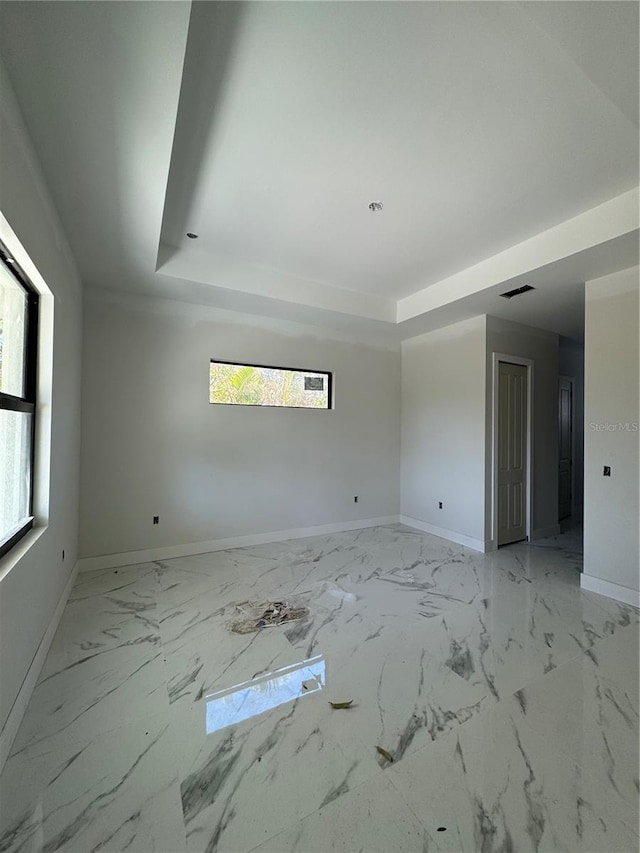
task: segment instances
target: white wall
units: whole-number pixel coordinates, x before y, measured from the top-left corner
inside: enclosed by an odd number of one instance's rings
[[[639,420],[639,268],[635,267],[586,283],[585,346],[585,470],[584,513],[584,575],[633,590],[639,590],[639,432],[632,429]],[[611,468],[611,478],[602,476],[605,464]],[[629,432],[621,428],[620,424],[629,424]]]
[[[402,342],[402,405],[401,514],[409,519],[415,519],[434,531],[458,541],[474,540],[466,544],[482,547],[484,543],[485,423],[486,388],[485,380],[486,317],[481,316]],[[437,508],[440,500],[444,509]]]
[[[3,237],[12,241],[11,250],[21,259],[19,241],[53,294],[42,298],[40,348],[41,363],[39,420],[37,440],[38,472],[35,500],[36,528],[0,561],[0,726],[2,730],[0,759],[6,749],[11,727],[19,720],[16,699],[69,580],[77,555],[80,404],[81,299],[79,278],[56,213],[54,209],[4,69],[0,65],[0,162],[1,212],[9,227],[2,223]],[[25,687],[20,700],[24,702],[28,691]],[[53,374],[50,366],[53,349]]]
[[[88,291],[85,304],[81,501],[81,555],[93,556],[210,541],[399,514],[400,353],[352,342],[310,326],[265,319],[159,299],[130,297]],[[209,405],[208,398],[209,359],[215,359],[333,371],[336,409],[328,411]],[[152,526],[152,516],[160,515],[160,525]]]
[[[497,353],[531,359],[534,363],[534,373],[532,401],[533,411],[533,480],[532,539],[557,532],[558,516],[558,372],[559,354],[558,335],[495,317],[487,316],[487,429],[490,430],[492,407],[492,353]],[[492,452],[491,443],[487,441],[486,492],[486,538],[491,539],[491,492]]]
[[[582,515],[584,483],[584,345],[562,336],[559,340],[559,375],[574,378],[573,389],[573,433],[574,455],[572,515],[579,519]]]

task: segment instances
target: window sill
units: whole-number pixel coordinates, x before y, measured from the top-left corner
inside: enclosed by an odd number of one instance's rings
[[[36,543],[45,531],[47,529],[45,525],[36,525],[34,519],[32,519],[32,527],[23,534],[4,555],[0,557],[0,582],[26,555]]]

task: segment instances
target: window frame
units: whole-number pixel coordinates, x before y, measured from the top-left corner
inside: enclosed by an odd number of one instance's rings
[[[0,261],[21,289],[25,292],[27,309],[24,352],[24,391],[22,396],[11,395],[0,390],[0,409],[27,413],[32,416],[31,427],[31,435],[29,483],[29,513],[24,523],[18,528],[10,531],[6,539],[0,541],[0,558],[4,557],[33,527],[34,521],[35,450],[38,352],[39,303],[40,298],[37,290],[3,243],[0,241]]]
[[[214,405],[266,409],[290,409],[299,410],[330,411],[334,410],[333,391],[333,372],[324,370],[302,368],[244,362],[237,362],[214,358],[210,358],[209,365],[214,364],[227,365],[237,367],[249,367],[273,370],[288,371],[299,373],[309,373],[326,376],[328,380],[327,393],[327,406],[320,407],[308,406],[295,406],[266,404],[214,402],[209,397],[209,405]]]

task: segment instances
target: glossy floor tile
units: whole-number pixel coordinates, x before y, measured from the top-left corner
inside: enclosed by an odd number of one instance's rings
[[[77,580],[0,782],[0,851],[38,853],[106,851],[209,851],[427,851],[638,851],[638,610],[579,589],[580,539],[575,530],[541,542],[516,544],[486,556],[398,524],[82,574]],[[291,599],[310,608],[304,620],[244,635],[231,631],[238,602]],[[334,709],[330,703],[351,701],[349,709]]]

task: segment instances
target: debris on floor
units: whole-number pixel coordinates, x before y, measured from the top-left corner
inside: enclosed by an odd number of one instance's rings
[[[299,620],[308,615],[310,609],[296,601],[278,601],[258,603],[246,601],[236,604],[236,610],[244,617],[237,620],[231,624],[231,631],[240,634],[245,634],[261,630],[262,628],[276,626]]]
[[[329,703],[333,709],[347,709],[351,707],[353,703],[353,700],[346,701],[340,702],[335,702],[329,701]]]
[[[393,762],[393,756],[387,750],[380,746],[376,746],[377,751],[385,760],[389,762]]]

